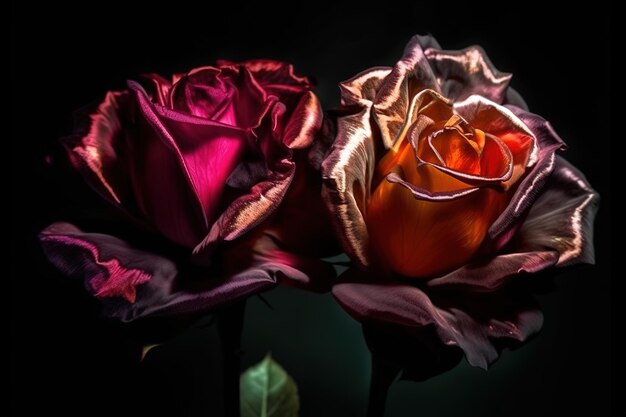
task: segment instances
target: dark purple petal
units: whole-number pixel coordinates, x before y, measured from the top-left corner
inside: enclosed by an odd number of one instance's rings
[[[558,254],[558,267],[578,263],[594,263],[593,232],[593,224],[599,201],[599,196],[592,188],[583,174],[563,158],[557,157],[554,170],[547,183],[542,194],[537,198],[530,210],[526,219],[516,234],[507,250],[524,251],[553,250]]]
[[[478,46],[473,46],[457,51],[448,51],[435,48],[426,49],[425,54],[432,69],[439,83],[441,93],[446,97],[455,101],[461,101],[472,95],[480,95],[498,104],[502,104],[507,94],[509,83],[512,75],[498,71],[488,58],[484,50]]]
[[[505,98],[502,104],[506,106],[514,106],[519,108],[525,111],[529,111],[528,105],[520,94],[516,90],[511,87],[510,86],[507,90]]]
[[[425,325],[434,327],[442,343],[449,346],[458,346],[464,351],[469,364],[485,368],[498,357],[498,351],[493,342],[498,339],[506,339],[521,342],[539,330],[542,324],[542,314],[529,300],[519,300],[503,292],[484,293],[444,292],[429,296],[423,291],[408,284],[390,281],[368,282],[361,277],[362,282],[343,282],[333,286],[333,294],[342,306],[356,319],[363,322],[387,323],[421,331]]]
[[[86,289],[103,303],[104,315],[124,321],[129,321],[143,317],[185,313],[213,309],[233,301],[274,286],[281,277],[294,275],[301,279],[300,272],[291,267],[269,263],[262,263],[241,271],[234,275],[225,277],[210,277],[207,270],[192,270],[182,273],[174,262],[161,256],[134,248],[125,242],[112,236],[94,233],[86,233],[67,223],[55,223],[40,233],[40,240],[45,253],[51,263],[67,276],[84,281]]]
[[[555,152],[564,147],[564,143],[548,122],[539,116],[513,106],[507,106],[510,111],[522,121],[535,137],[537,141],[537,148],[534,165],[530,166],[517,187],[506,209],[493,224],[488,231],[488,245],[490,251],[497,250],[506,244],[512,236],[519,222],[523,220],[529,209],[540,194],[554,168]]]
[[[459,286],[476,291],[492,291],[523,273],[535,273],[556,265],[558,258],[558,253],[550,250],[539,250],[528,252],[502,254],[489,259],[474,261],[441,277],[430,280],[426,285],[433,288],[448,286]]]
[[[226,275],[236,275],[247,269],[264,268],[268,265],[281,268],[276,278],[282,284],[319,292],[325,292],[330,290],[331,285],[336,277],[336,272],[332,265],[319,259],[315,254],[300,252],[289,251],[284,248],[283,230],[270,223],[257,229],[252,233],[236,241],[225,244],[222,253],[222,269]]]

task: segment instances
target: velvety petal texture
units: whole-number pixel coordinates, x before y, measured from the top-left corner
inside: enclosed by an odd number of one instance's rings
[[[412,337],[430,326],[443,344],[461,347],[470,363],[484,367],[497,358],[502,339],[521,342],[540,329],[543,318],[530,298],[506,285],[516,278],[552,267],[584,262],[593,263],[593,221],[599,197],[577,169],[554,153],[565,146],[548,121],[530,112],[520,95],[509,87],[511,76],[496,69],[479,46],[456,51],[443,51],[432,37],[415,36],[408,44],[402,57],[393,68],[374,67],[341,84],[342,106],[337,112],[336,138],[323,164],[324,196],[344,248],[359,268],[348,271],[333,288],[333,294],[349,313],[366,324],[401,327]]]
[[[217,65],[197,68],[168,80],[156,74],[145,75],[139,82],[129,81],[127,90],[108,93],[100,105],[80,112],[75,134],[63,140],[71,162],[93,188],[132,219],[125,234],[142,233],[138,229],[163,236],[178,254],[171,258],[166,244],[159,255],[109,235],[81,231],[68,224],[55,224],[41,233],[41,242],[52,263],[69,275],[84,279],[88,291],[106,302],[108,314],[126,320],[157,314],[165,314],[212,308],[270,287],[280,280],[292,278],[300,285],[326,289],[296,267],[314,270],[304,259],[316,250],[309,244],[301,244],[329,232],[328,216],[321,203],[309,206],[309,217],[317,219],[314,236],[302,235],[283,244],[279,251],[273,245],[255,245],[254,256],[230,269],[224,267],[235,255],[232,247],[250,245],[271,229],[275,235],[288,235],[280,229],[292,227],[299,219],[276,223],[272,215],[283,206],[294,207],[302,201],[319,201],[321,182],[319,172],[306,157],[315,145],[324,119],[321,107],[308,79],[297,75],[290,64],[267,60],[236,63],[223,61]],[[285,201],[293,182],[299,190],[288,195],[299,202]],[[329,270],[322,268],[319,280],[324,280]]]
[[[43,230],[39,237],[45,254],[54,266],[71,278],[83,281],[87,291],[102,302],[104,315],[124,321],[130,321],[142,317],[189,313],[204,310],[211,310],[258,292],[272,288],[282,280],[293,281],[290,285],[325,291],[333,274],[332,267],[314,259],[309,259],[278,250],[268,243],[262,248],[258,238],[254,240],[255,249],[244,259],[236,253],[227,257],[229,264],[218,274],[208,269],[185,266],[181,269],[177,263],[161,255],[138,249],[116,237],[97,233],[86,233],[68,223],[56,223]],[[312,277],[320,279],[314,282]]]
[[[383,322],[408,328],[418,332],[427,326],[433,326],[442,343],[449,346],[457,346],[463,350],[469,363],[475,366],[485,368],[498,357],[498,350],[494,343],[499,339],[511,339],[517,341],[523,341],[541,328],[543,317],[535,304],[527,299],[518,299],[513,295],[503,292],[474,294],[470,296],[463,292],[432,292],[428,293],[417,287],[392,281],[368,282],[341,283],[334,286],[333,293],[343,307],[356,318],[364,322]]]

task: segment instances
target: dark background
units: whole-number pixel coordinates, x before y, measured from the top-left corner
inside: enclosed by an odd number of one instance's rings
[[[214,326],[190,329],[168,344],[152,351],[144,363],[138,366],[134,329],[98,319],[97,307],[78,286],[63,279],[46,264],[35,240],[36,232],[52,221],[63,219],[65,195],[44,163],[45,155],[58,151],[57,139],[72,130],[72,111],[99,98],[108,89],[122,89],[125,80],[150,71],[165,75],[212,63],[217,59],[273,58],[293,62],[300,74],[314,75],[325,108],[338,104],[337,83],[371,66],[394,64],[411,35],[430,32],[449,50],[480,43],[500,70],[514,73],[513,86],[523,94],[531,109],[549,119],[571,147],[564,155],[584,172],[603,197],[596,224],[597,266],[585,266],[560,274],[555,291],[538,297],[546,316],[542,333],[517,351],[507,351],[488,373],[464,364],[423,384],[401,382],[392,386],[387,416],[495,416],[610,415],[610,216],[611,198],[609,177],[611,145],[609,90],[610,82],[610,14],[607,4],[596,1],[560,14],[526,2],[488,7],[483,2],[467,2],[467,10],[439,1],[403,3],[385,0],[375,7],[295,1],[290,9],[274,10],[264,2],[246,4],[232,0],[212,9],[211,2],[173,2],[162,8],[155,2],[86,2],[68,6],[55,2],[42,6],[26,1],[13,4],[11,24],[11,149],[12,227],[11,364],[13,415],[35,415],[43,408],[46,415],[132,415],[213,416],[221,415],[220,358]],[[364,416],[369,376],[369,356],[358,325],[337,306],[330,295],[317,295],[281,288],[265,295],[272,309],[256,298],[249,301],[244,336],[244,367],[257,362],[269,351],[298,382],[304,416]]]

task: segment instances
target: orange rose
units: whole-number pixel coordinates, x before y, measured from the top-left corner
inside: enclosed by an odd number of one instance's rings
[[[373,253],[377,254],[381,262],[395,272],[411,277],[429,277],[464,264],[476,253],[489,228],[506,206],[510,190],[523,174],[535,149],[534,137],[517,117],[504,107],[475,96],[455,105],[432,89],[419,91],[412,99],[404,124],[396,135],[393,146],[377,164],[374,177],[376,185],[367,206],[367,222]]]
[[[368,328],[381,324],[385,330],[399,325],[401,338],[422,339],[421,329],[433,328],[442,346],[460,346],[471,364],[485,367],[498,357],[498,344],[492,343],[496,338],[521,342],[541,328],[542,314],[525,294],[512,292],[507,284],[523,273],[533,273],[552,267],[594,261],[592,234],[598,196],[577,169],[554,153],[565,146],[547,120],[529,112],[522,98],[508,86],[511,75],[499,72],[477,46],[458,51],[443,51],[432,37],[415,36],[395,66],[371,68],[340,84],[342,101],[337,116],[335,140],[323,162],[324,198],[335,222],[336,231],[345,251],[359,268],[349,268],[332,288],[338,303]],[[389,359],[398,363],[398,346],[414,346],[410,343],[390,343],[387,336],[368,337],[368,345],[391,344]]]

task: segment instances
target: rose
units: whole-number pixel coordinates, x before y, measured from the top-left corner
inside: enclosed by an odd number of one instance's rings
[[[289,240],[289,225],[277,225],[271,214],[277,210],[289,210],[299,203],[293,199],[305,200],[321,186],[310,173],[313,168],[306,156],[315,150],[314,142],[323,118],[319,102],[306,78],[295,75],[291,64],[261,60],[241,63],[221,62],[215,67],[203,67],[173,77],[172,83],[157,75],[148,75],[142,84],[130,80],[127,90],[108,93],[101,105],[84,115],[75,135],[63,140],[72,164],[95,190],[132,220],[122,226],[126,234],[135,234],[130,243],[110,235],[84,232],[72,224],[58,222],[42,232],[40,238],[48,258],[66,274],[84,279],[87,290],[107,303],[110,315],[127,320],[147,315],[210,308],[275,284],[280,276],[308,282],[308,276],[298,269],[301,259],[274,241]],[[254,247],[253,256],[237,257],[238,247]],[[130,233],[131,224],[138,224],[143,233]],[[165,238],[165,243],[155,244],[157,235]],[[181,264],[189,264],[184,275],[180,272]],[[321,219],[311,205],[311,217]],[[98,231],[110,232],[103,222]],[[138,239],[136,235],[154,237]],[[306,241],[310,236],[298,236]]]
[[[460,51],[443,51],[432,37],[416,37],[410,41],[401,60],[392,68],[372,68],[341,84],[342,103],[335,142],[323,164],[324,194],[345,250],[364,272],[351,271],[332,291],[341,304],[355,317],[366,322],[391,323],[413,329],[433,325],[444,344],[461,346],[471,363],[484,366],[498,355],[490,339],[502,337],[523,340],[541,327],[541,313],[533,306],[511,302],[500,288],[522,273],[581,262],[593,262],[592,225],[598,198],[581,173],[553,153],[565,145],[546,120],[529,112],[520,96],[508,86],[510,76],[495,69],[480,48],[473,47]]]

